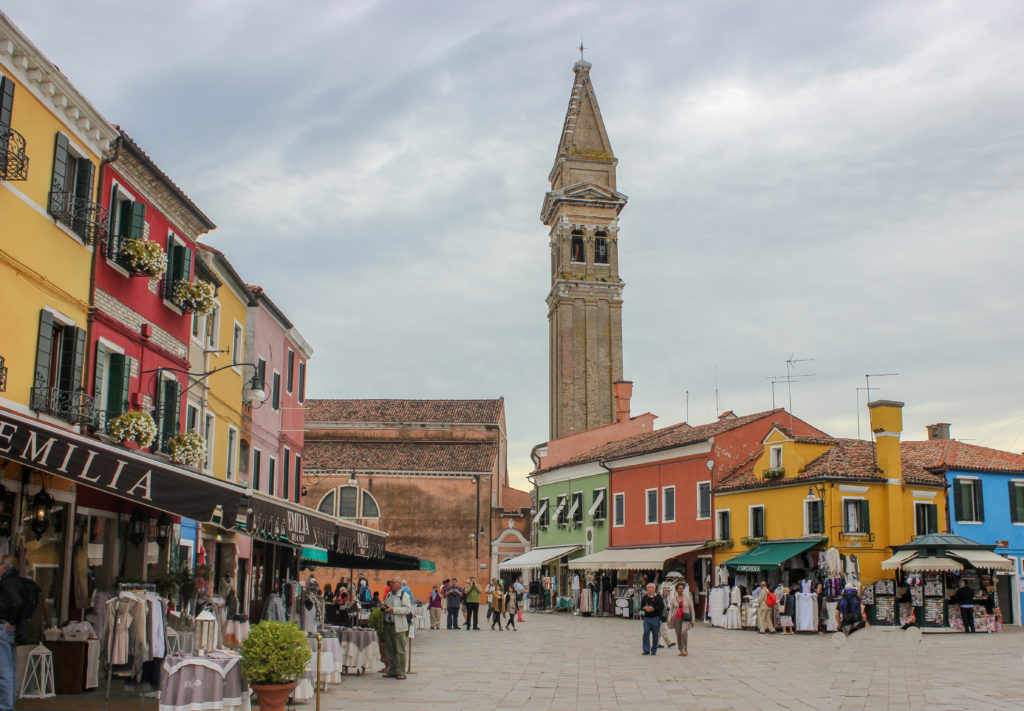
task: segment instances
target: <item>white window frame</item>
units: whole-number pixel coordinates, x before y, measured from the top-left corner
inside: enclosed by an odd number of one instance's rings
[[[206,474],[213,474],[213,466],[215,450],[216,428],[216,415],[213,411],[206,410],[203,414],[203,437],[206,439],[207,453],[202,469]]]
[[[956,523],[966,525],[981,525],[985,522],[977,520],[977,511],[974,502],[974,496],[972,496],[972,518],[963,520],[957,519]],[[981,481],[980,477],[971,476],[957,475],[953,480],[968,481],[972,482],[972,493],[976,493],[973,489],[981,485]],[[954,518],[956,514],[956,503],[954,500],[952,513]]]
[[[1024,479],[1018,478],[1011,478],[1009,481],[1014,484],[1019,488],[1024,487]],[[1011,522],[1013,526],[1024,526],[1024,522],[1012,522],[1012,518]],[[1012,501],[1010,502],[1011,510],[1011,517],[1012,515]],[[1021,559],[1024,560],[1024,558]]]
[[[936,529],[938,529],[938,508],[936,503],[932,501],[924,501],[916,500],[913,502],[914,506],[914,516],[915,536],[927,535],[925,533],[918,530],[918,525],[917,506],[934,506],[936,509]],[[1014,524],[1017,525],[1024,525],[1024,524]]]
[[[607,519],[608,498],[606,487],[595,487],[592,491],[592,498],[591,507],[588,513],[593,521],[603,521]],[[600,502],[596,507],[599,508],[603,505],[605,510],[605,517],[598,517],[594,515],[599,512],[595,508],[593,496],[599,492],[603,492],[603,497]],[[593,509],[593,513],[589,512]]]
[[[841,530],[845,533],[862,534],[866,534],[870,532],[862,530],[864,524],[860,520],[858,511],[858,518],[857,522],[858,528],[857,532],[848,530],[847,503],[851,501],[865,501],[868,499],[864,496],[843,496],[841,500],[842,526]]]
[[[647,488],[645,492],[644,504],[645,508],[645,525],[657,525],[659,522],[659,513],[658,509],[659,505],[659,497],[657,488]],[[651,496],[652,491],[655,494],[654,499],[654,504],[655,508],[653,521],[651,518]]]
[[[317,511],[326,515],[337,517],[338,505],[338,492],[336,487],[329,489],[322,495],[313,508]],[[320,507],[324,501],[325,498],[330,495],[333,495],[332,506],[332,510],[329,512],[320,511]]]
[[[379,503],[377,500],[367,489],[360,487],[360,491],[358,509],[360,519],[378,520],[381,516],[381,508]],[[378,512],[376,516],[369,516],[365,515],[365,511],[364,502],[367,497],[373,502]]]
[[[808,504],[815,502],[819,502],[823,501],[816,495],[809,495],[803,499],[803,528],[804,536],[817,535],[825,535],[824,531],[817,533],[810,533],[809,528],[810,518]],[[824,509],[823,511],[823,527],[824,525]]]
[[[731,539],[732,532],[731,509],[727,508],[725,509],[720,509],[715,512],[715,532],[717,540],[726,540],[723,536],[721,521],[721,514],[726,514],[729,520],[729,536]]]
[[[626,514],[625,501],[625,492],[614,492],[612,496],[613,498],[612,514],[613,527],[624,527],[625,525]],[[619,520],[618,513],[620,500],[622,503],[621,509],[622,511],[622,516]]]
[[[243,325],[236,319],[233,319],[233,325],[232,340],[230,357],[231,357],[233,370],[237,373],[241,373],[241,364],[243,355],[245,334]]]
[[[780,445],[773,445],[769,447],[769,469],[778,469],[783,468],[783,447]]]
[[[676,510],[677,506],[676,485],[662,486],[661,497],[661,523],[672,523],[676,521]],[[672,505],[671,518],[669,518],[667,502],[667,495],[670,490],[672,494]]]
[[[237,476],[238,466],[238,457],[239,429],[229,423],[227,430],[226,474],[227,480],[233,482]]]
[[[572,491],[569,498],[569,509],[572,510],[572,504],[576,496],[579,495],[579,509],[571,515],[567,515],[569,524],[573,526],[582,525],[585,520],[585,516],[583,492],[582,490]],[[579,517],[579,521],[576,520],[577,514]]]
[[[710,479],[696,482],[696,494],[697,498],[696,503],[696,520],[707,520],[711,518],[713,510],[713,504]],[[708,499],[709,501],[708,516],[701,516],[701,486],[706,484],[708,488]]]
[[[336,505],[337,517],[346,520],[355,520],[361,518],[361,494],[362,488],[357,484],[344,484],[336,488]],[[343,516],[340,509],[341,499],[341,492],[347,489],[355,489],[355,512],[354,516]]]
[[[546,528],[550,523],[550,497],[538,498],[538,511],[536,520],[533,522],[539,527]],[[546,523],[540,523],[546,517]],[[547,510],[545,510],[545,506],[547,506]]]
[[[764,504],[748,505],[748,537],[754,538],[766,536],[766,525],[765,508]],[[761,509],[762,529],[760,535],[755,532],[753,528],[753,513],[754,509]]]
[[[123,201],[133,202],[138,202],[118,181],[112,180],[112,192],[117,194],[112,198],[118,203],[115,205],[110,205],[108,214],[112,223],[111,229],[115,231],[119,231],[121,227],[120,222],[120,203]],[[126,278],[132,278],[127,270],[113,259],[104,248],[105,259],[108,266],[122,275]],[[100,238],[105,240],[106,236]]]

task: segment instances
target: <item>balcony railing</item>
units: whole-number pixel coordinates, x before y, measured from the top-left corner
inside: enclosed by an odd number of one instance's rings
[[[32,388],[31,397],[31,407],[35,411],[52,416],[74,425],[82,425],[89,424],[93,419],[94,400],[92,396],[82,391],[70,391],[48,386],[38,386]]]
[[[91,244],[108,232],[109,217],[107,208],[97,203],[78,197],[69,192],[49,192],[49,212],[59,221],[66,225],[74,232],[87,244]]]
[[[857,532],[843,531],[838,533],[838,539],[840,544],[851,545],[873,543],[875,539],[875,534],[870,532]]]
[[[25,152],[26,145],[24,137],[18,132],[7,126],[0,126],[0,179],[11,181],[27,180],[29,159]]]
[[[5,364],[5,358],[2,356],[0,356],[0,392],[5,392],[7,384],[7,376],[8,370]]]

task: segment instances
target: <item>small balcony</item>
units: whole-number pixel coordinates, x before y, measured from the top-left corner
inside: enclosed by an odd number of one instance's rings
[[[99,204],[78,196],[71,192],[49,192],[49,212],[54,218],[68,227],[87,244],[92,244],[108,232],[109,217],[108,209]]]
[[[867,547],[872,545],[875,540],[875,534],[871,532],[859,532],[843,531],[838,533],[838,542],[841,547]]]
[[[26,144],[24,137],[18,132],[7,126],[0,126],[0,178],[9,181],[20,181],[27,180],[29,159],[25,152]]]
[[[31,389],[31,408],[40,413],[49,415],[73,425],[87,425],[93,421],[94,398],[83,391],[69,391],[49,386],[38,386]]]
[[[5,365],[5,358],[2,356],[0,356],[0,392],[5,392],[7,385],[7,379],[8,369]]]

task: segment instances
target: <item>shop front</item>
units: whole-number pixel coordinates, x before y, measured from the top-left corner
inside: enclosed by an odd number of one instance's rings
[[[690,545],[607,549],[569,561],[568,568],[582,576],[581,585],[582,592],[580,610],[585,613],[610,614],[625,617],[637,615],[644,588],[648,582],[660,584],[669,579],[687,581],[692,590],[697,590],[704,571],[703,558],[698,557],[698,552],[705,549],[705,543]]]
[[[568,563],[571,557],[577,557],[584,547],[576,544],[567,545],[536,547],[524,554],[499,563],[498,569],[502,572],[520,572],[529,582],[531,606],[535,609],[571,609],[572,603]]]
[[[973,601],[968,603],[975,630],[979,632],[1000,632],[1004,622],[1004,611],[1001,605],[1012,606],[1012,599],[999,593],[999,579],[1002,574],[1017,572],[1015,562],[994,552],[994,547],[951,534],[930,534],[893,548],[894,555],[882,563],[882,569],[894,571],[894,578],[880,580],[864,589],[862,595],[870,620],[879,625],[916,625],[924,629],[965,631],[961,604],[950,600],[965,585]]]

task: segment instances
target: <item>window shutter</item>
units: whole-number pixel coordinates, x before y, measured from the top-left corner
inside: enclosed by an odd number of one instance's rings
[[[304,362],[300,362],[299,367],[298,396],[298,400],[300,403],[304,402],[305,388],[306,365]]]
[[[123,230],[124,220],[123,214],[117,214],[123,208],[123,204],[119,205],[117,198],[117,189],[116,185],[112,185],[109,198],[109,208],[110,220],[108,226],[106,253],[107,258],[113,258],[118,255],[120,247],[120,239],[119,228]]]
[[[954,479],[953,484],[954,516],[957,521],[961,521],[964,519],[963,510],[963,499],[962,484],[959,479]]]
[[[1010,505],[1010,517],[1012,523],[1019,523],[1024,522],[1021,517],[1020,502],[1020,498],[1018,494],[1018,486],[1016,482],[1010,481],[1008,484],[1008,497]]]
[[[93,189],[95,173],[95,165],[87,158],[77,159],[78,167],[76,174],[75,197],[89,201],[93,201]]]
[[[125,209],[128,211],[126,228],[122,228],[125,235],[133,239],[143,239],[145,234],[144,230],[145,222],[146,204],[139,202],[129,202],[129,207]]]
[[[6,128],[11,126],[14,89],[14,85],[13,81],[0,75],[0,127]]]
[[[867,500],[859,501],[860,512],[859,510],[860,527],[862,532],[867,533],[871,531],[870,523],[869,504]]]
[[[260,489],[261,467],[261,452],[258,450],[254,450],[253,455],[252,486],[254,490],[259,491]]]
[[[972,488],[976,512],[976,516],[975,520],[979,522],[984,522],[983,489],[981,479],[974,481]]]
[[[175,380],[165,380],[162,387],[163,392],[161,416],[161,428],[163,437],[161,444],[166,445],[172,437],[178,433],[180,397],[180,384]]]
[[[56,135],[55,144],[51,190],[54,194],[50,199],[49,203],[50,213],[56,217],[62,214],[65,200],[62,194],[67,190],[68,155],[69,143],[67,136],[58,132]]]
[[[86,331],[72,326],[65,326],[60,363],[60,368],[58,385],[60,389],[66,392],[75,392],[82,388],[82,384],[86,349]]]
[[[299,503],[301,498],[301,488],[300,484],[301,470],[301,455],[295,455],[294,480],[294,499],[296,503]]]
[[[44,387],[49,384],[53,329],[53,316],[49,311],[41,310],[39,332],[37,346],[35,382],[35,387]]]
[[[105,403],[102,399],[104,394],[103,389],[103,380],[106,361],[107,349],[101,342],[97,342],[94,369],[94,386],[93,391],[94,401],[96,409],[101,410],[105,409]]]
[[[180,267],[181,271],[181,279],[188,281],[191,275],[191,265],[193,250],[186,247],[181,247],[182,251],[181,256],[182,254]]]
[[[110,357],[110,362],[108,382],[110,386],[105,405],[108,412],[108,419],[124,413],[128,408],[130,372],[130,363],[131,359],[122,354],[112,353]]]
[[[273,380],[272,403],[273,410],[278,410],[280,406],[280,393],[281,377],[279,373],[274,373]]]

